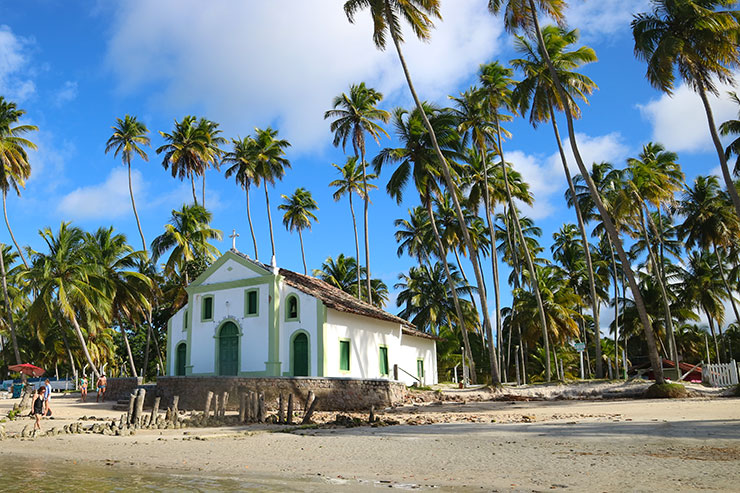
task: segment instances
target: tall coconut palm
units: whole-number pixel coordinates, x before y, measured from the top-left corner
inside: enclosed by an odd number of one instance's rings
[[[647,63],[647,78],[651,85],[669,95],[673,92],[677,72],[690,88],[699,94],[705,110],[710,132],[720,163],[726,186],[737,213],[740,218],[740,198],[735,188],[708,98],[708,93],[718,95],[717,83],[734,83],[733,70],[740,66],[740,54],[737,47],[740,42],[740,14],[732,9],[737,0],[652,0],[653,11],[635,15],[631,25],[635,42],[634,50],[637,58]]]
[[[523,115],[529,112],[529,121],[536,128],[540,122],[551,121],[570,194],[576,194],[559,131],[554,110],[563,111],[565,107],[555,87],[546,62],[540,52],[538,45],[534,45],[524,37],[516,36],[516,48],[525,58],[512,60],[511,64],[525,73],[525,79],[518,83],[513,93],[513,99]],[[574,118],[580,118],[580,109],[576,102],[576,98],[588,103],[587,96],[598,87],[591,79],[575,71],[583,65],[594,62],[598,59],[593,49],[583,46],[575,50],[568,50],[571,46],[578,42],[579,34],[577,30],[570,31],[554,26],[546,26],[542,33],[546,50],[555,68],[566,95]],[[595,276],[582,212],[576,204],[575,212],[582,239],[591,298],[593,320],[599,320],[599,300],[596,294]],[[600,379],[602,372],[600,330],[595,330],[596,342],[596,374]]]
[[[397,228],[394,236],[398,245],[397,254],[400,258],[405,252],[419,263],[429,265],[431,261],[430,258],[433,252],[433,246],[434,240],[432,236],[431,225],[427,210],[423,206],[418,206],[408,210],[409,215],[408,219],[396,219],[393,225]]]
[[[198,124],[194,116],[188,115],[179,122],[175,120],[175,126],[172,133],[159,132],[167,143],[156,149],[157,154],[165,153],[162,164],[165,169],[171,168],[172,177],[181,179],[190,178],[194,205],[198,205],[195,187],[195,176],[199,175],[203,166],[203,161],[208,152],[209,143],[203,127]]]
[[[212,167],[219,171],[220,167],[220,159],[224,152],[219,146],[224,144],[228,141],[220,135],[219,124],[205,118],[200,118],[198,124],[198,128],[205,141],[204,151],[200,159],[200,164],[198,171],[202,178],[202,197],[201,204],[204,208],[205,206],[206,171]]]
[[[15,313],[9,292],[8,282],[9,274],[6,268],[10,268],[14,262],[18,254],[12,254],[9,247],[0,242],[0,273],[2,276],[2,285],[4,305],[3,318],[4,325],[7,327],[10,333],[16,364],[22,364],[15,321],[13,315]],[[17,296],[17,298],[22,298],[22,296]]]
[[[573,113],[570,107],[569,100],[558,75],[557,70],[550,57],[546,47],[539,21],[540,12],[562,26],[565,24],[564,10],[567,3],[563,0],[489,0],[488,7],[492,14],[496,15],[503,11],[505,28],[511,32],[519,30],[534,34],[541,54],[547,65],[560,101],[565,102],[564,113],[566,117],[569,139],[576,163],[602,219],[604,226],[614,245],[631,290],[645,333],[651,365],[657,383],[663,383],[662,364],[658,354],[656,343],[646,308],[639,291],[639,287],[619,234],[589,174],[580,152],[575,131]]]
[[[97,264],[87,261],[85,257],[84,231],[63,222],[55,235],[50,228],[44,228],[39,233],[49,249],[48,253],[34,252],[33,257],[33,267],[22,275],[37,294],[29,309],[29,318],[45,320],[58,309],[61,313],[72,325],[86,360],[97,378],[101,374],[89,350],[87,340],[80,326],[81,321],[87,325],[88,336],[93,325],[109,317],[111,306],[110,299],[103,290],[104,281]]]
[[[388,136],[387,132],[376,122],[388,123],[390,115],[387,111],[376,108],[382,99],[382,94],[374,89],[366,87],[364,82],[357,85],[351,85],[349,95],[344,93],[334,98],[331,110],[325,112],[324,119],[334,118],[329,129],[335,134],[333,143],[337,148],[340,144],[345,151],[347,140],[351,142],[354,152],[354,157],[360,159],[363,180],[364,222],[366,269],[370,273],[368,212],[369,202],[369,190],[367,183],[365,152],[366,154],[365,134],[370,135],[377,144],[382,135]],[[370,291],[370,274],[367,279],[369,293]]]
[[[430,39],[433,20],[441,18],[439,0],[347,0],[344,5],[344,12],[352,24],[358,11],[369,8],[373,22],[373,41],[378,49],[385,50],[388,33],[396,49],[410,92],[418,110],[424,126],[429,133],[432,147],[436,155],[448,190],[452,198],[465,243],[472,259],[478,257],[467,230],[456,184],[453,179],[451,169],[442,151],[433,128],[414,87],[401,47],[403,40],[401,19],[405,19],[418,39],[425,41]],[[485,330],[490,330],[490,318],[485,287],[480,267],[477,262],[472,262],[478,287]],[[492,377],[494,385],[498,385],[500,381],[497,368]]]
[[[151,244],[152,260],[155,262],[167,252],[172,250],[164,267],[166,275],[172,275],[178,272],[184,275],[185,286],[189,285],[190,281],[186,264],[198,258],[203,258],[214,261],[219,254],[219,250],[208,242],[212,240],[222,240],[222,231],[209,227],[213,215],[200,205],[183,205],[180,210],[173,210],[169,223],[164,226],[165,232],[154,239]]]
[[[719,128],[720,134],[723,136],[735,136],[734,140],[728,145],[725,151],[725,155],[728,160],[733,156],[737,156],[733,170],[733,174],[737,177],[740,173],[740,111],[738,114],[738,119],[731,119],[721,124]],[[740,98],[736,92],[729,92],[730,99],[740,107]]]
[[[150,140],[148,136],[149,131],[144,123],[139,121],[135,116],[131,116],[127,114],[123,119],[119,118],[116,119],[116,124],[112,127],[113,133],[106,143],[105,153],[114,150],[114,157],[118,157],[119,153],[128,171],[128,183],[132,206],[142,243],[142,251],[147,252],[147,244],[142,229],[136,206],[132,185],[131,170],[131,161],[134,154],[139,155],[144,161],[148,161],[148,154],[139,146],[150,146]]]
[[[268,188],[268,184],[274,186],[276,181],[282,180],[286,169],[291,167],[290,161],[285,156],[285,151],[290,145],[289,141],[282,139],[277,139],[278,131],[269,127],[263,129],[255,128],[255,158],[256,162],[255,173],[256,179],[255,183],[259,186],[260,183],[264,186],[272,252],[271,264],[276,265],[275,252],[275,247]]]
[[[375,179],[376,174],[367,174],[365,169],[358,168],[357,157],[348,157],[345,165],[341,167],[333,163],[331,164],[341,173],[341,178],[332,181],[328,186],[336,188],[332,198],[338,202],[345,194],[348,195],[350,208],[353,224],[354,235],[356,250],[356,258],[360,259],[359,244],[356,221],[353,205],[352,196],[355,193],[362,198],[366,198],[365,190],[377,189],[376,185],[368,183],[368,180]],[[359,297],[361,292],[360,283],[360,270],[356,268],[357,282],[357,292]]]
[[[397,137],[403,147],[382,149],[372,162],[378,176],[385,165],[397,164],[386,186],[386,192],[400,204],[406,186],[411,178],[426,210],[435,242],[437,255],[445,269],[445,278],[449,285],[448,290],[452,296],[457,318],[461,324],[466,321],[461,306],[447,260],[447,250],[442,240],[435,218],[433,208],[434,196],[442,196],[438,181],[439,177],[439,162],[430,144],[431,135],[421,122],[420,110],[416,109],[410,112],[398,107],[393,113],[393,123]],[[456,118],[450,111],[446,111],[425,102],[422,107],[431,116],[430,120],[444,152],[451,158],[459,154],[460,135],[457,131]],[[466,326],[460,325],[466,357],[470,360],[472,377],[475,381],[474,363]]]
[[[335,259],[329,256],[322,264],[321,269],[313,269],[312,275],[345,292],[359,298],[361,296],[357,290],[358,286],[355,282],[358,268],[356,259],[352,257],[347,257],[342,253]],[[372,298],[374,306],[381,308],[388,302],[388,289],[386,284],[380,279],[371,279]],[[361,278],[361,282],[366,274],[365,268],[359,267]],[[366,284],[361,284],[361,289],[366,289]]]
[[[258,249],[251,216],[249,195],[250,187],[258,181],[257,173],[256,152],[256,143],[250,136],[243,139],[232,139],[233,149],[224,155],[223,162],[230,166],[225,170],[225,176],[227,179],[233,175],[238,185],[242,187],[245,191],[246,197],[246,212],[254,249],[255,260],[258,260]]]
[[[8,190],[13,189],[20,197],[20,189],[24,187],[26,180],[31,176],[31,166],[28,160],[27,150],[37,150],[36,145],[23,136],[30,132],[39,130],[35,125],[17,124],[26,111],[18,109],[14,102],[7,101],[4,97],[0,96],[0,189],[2,190],[4,219],[10,235],[24,265],[28,269],[28,264],[16,240],[8,220],[6,201]]]
[[[312,221],[319,222],[313,211],[318,210],[318,206],[309,191],[303,188],[298,188],[291,196],[281,195],[283,203],[278,206],[278,209],[284,211],[283,223],[288,231],[297,231],[299,236],[304,272],[307,276],[307,268],[305,258],[304,246],[302,238],[302,232],[305,228],[311,230]]]

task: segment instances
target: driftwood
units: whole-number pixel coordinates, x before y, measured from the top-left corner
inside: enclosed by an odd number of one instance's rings
[[[316,407],[318,399],[314,395],[309,406],[307,409],[302,421],[302,424],[306,424],[310,423],[310,420],[313,413]],[[310,393],[313,394],[313,392]]]
[[[290,425],[293,424],[293,395],[292,393],[288,395],[287,410],[287,416],[286,423]]]
[[[258,398],[258,405],[257,420],[260,424],[265,422],[265,398],[264,393],[260,392]]]
[[[130,394],[129,401],[128,411],[126,417],[126,424],[130,426],[133,422],[133,421],[135,406],[136,393],[132,394]]]
[[[283,398],[283,394],[281,393],[279,394],[278,405],[278,421],[279,425],[284,423],[284,419]]]

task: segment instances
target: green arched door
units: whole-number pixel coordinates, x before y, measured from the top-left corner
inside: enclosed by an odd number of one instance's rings
[[[175,376],[185,376],[186,354],[186,343],[182,342],[177,347],[176,353]]]
[[[309,349],[308,338],[305,333],[298,333],[293,340],[293,376],[309,376],[309,357],[308,353]]]
[[[218,374],[222,376],[236,376],[238,373],[238,328],[233,322],[226,322],[220,330],[218,340]]]

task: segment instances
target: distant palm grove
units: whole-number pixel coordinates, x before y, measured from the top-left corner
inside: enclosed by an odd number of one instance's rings
[[[335,201],[347,201],[355,251],[327,258],[318,269],[308,270],[304,252],[304,234],[320,217],[319,205],[304,187],[276,197],[271,191],[291,169],[290,144],[273,128],[255,128],[249,136],[226,139],[215,121],[188,115],[155,135],[136,116],[126,115],[114,121],[105,152],[128,168],[131,205],[140,238],[128,238],[107,227],[87,232],[67,222],[40,230],[41,252],[18,244],[5,208],[9,192],[21,193],[34,168],[29,156],[36,127],[20,123],[25,112],[0,95],[0,182],[6,223],[13,245],[1,245],[2,301],[0,305],[0,371],[5,376],[9,365],[31,362],[61,375],[84,373],[153,377],[164,371],[166,322],[188,300],[185,288],[221,254],[211,243],[224,235],[209,225],[213,217],[206,207],[206,171],[222,171],[244,195],[250,238],[249,256],[266,264],[275,262],[272,209],[281,212],[284,227],[298,234],[304,271],[363,300],[398,314],[438,338],[439,380],[450,380],[463,351],[473,382],[525,382],[578,377],[580,359],[573,343],[585,343],[586,377],[619,379],[634,364],[651,365],[657,383],[663,383],[662,358],[690,363],[730,361],[740,355],[740,315],[736,298],[740,281],[740,155],[740,97],[730,94],[738,106],[739,120],[716,122],[707,96],[719,94],[718,84],[732,84],[739,64],[740,14],[732,0],[652,0],[651,11],[635,15],[632,24],[635,57],[645,63],[647,81],[668,95],[683,81],[702,102],[721,173],[685,181],[678,155],[657,142],[645,143],[640,153],[622,163],[583,161],[576,130],[582,107],[598,86],[578,69],[598,59],[593,49],[579,44],[579,31],[567,23],[565,0],[487,0],[490,14],[502,17],[519,56],[513,60],[481,64],[476,83],[441,106],[426,101],[417,92],[402,52],[404,35],[428,40],[440,18],[440,0],[347,0],[343,7],[349,23],[373,22],[373,42],[380,51],[392,47],[400,62],[414,103],[408,108],[381,109],[383,94],[359,81],[327,103],[324,117],[347,161],[326,164],[326,180]],[[547,260],[539,227],[519,209],[535,200],[521,174],[506,158],[509,122],[522,117],[542,132],[551,132],[566,179],[565,199],[573,214],[553,236]],[[151,159],[158,161],[177,179],[191,183],[193,201],[174,211],[161,232],[143,232],[131,183],[131,168]],[[389,287],[372,275],[372,259],[380,255],[367,227],[373,216],[371,196],[381,188],[397,201],[418,193],[418,204],[395,221],[397,253],[418,263],[397,277],[397,307],[387,307]],[[268,216],[271,252],[258,252],[251,211],[263,192],[257,212]],[[512,306],[502,306],[502,290],[511,290]],[[375,156],[366,152],[370,140],[382,148]],[[505,263],[512,274],[502,280],[500,272]],[[720,135],[732,142],[725,149]]]

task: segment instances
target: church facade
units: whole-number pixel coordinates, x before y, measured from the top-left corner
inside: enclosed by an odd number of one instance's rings
[[[373,378],[397,380],[408,384],[430,385],[437,383],[436,338],[415,329],[409,322],[360,300],[316,278],[276,267],[264,265],[233,249],[227,252],[186,288],[189,302],[168,321],[167,354],[167,376],[291,376]]]

